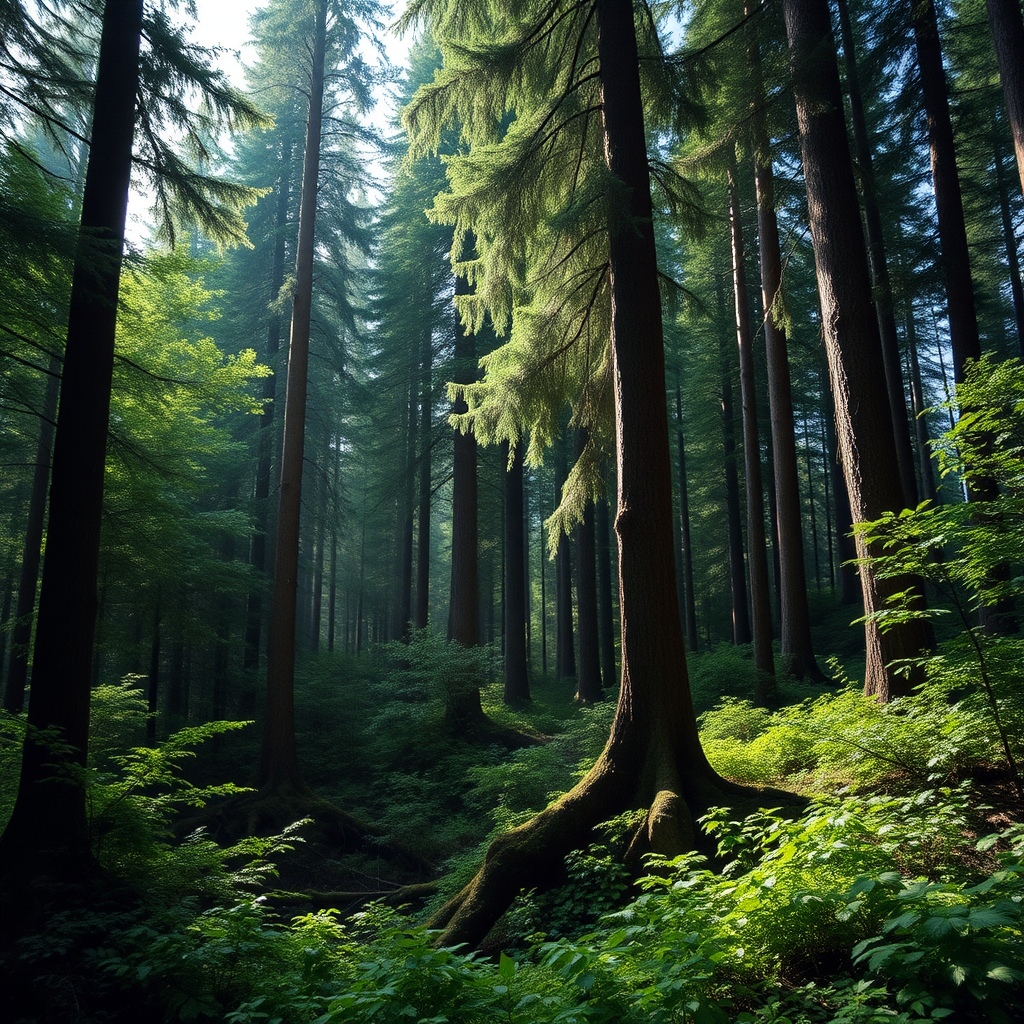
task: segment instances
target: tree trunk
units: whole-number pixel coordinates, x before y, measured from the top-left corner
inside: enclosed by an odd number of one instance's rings
[[[506,470],[505,477],[505,601],[504,702],[510,706],[530,700],[526,638],[526,578],[524,562],[524,536],[523,445],[526,439],[521,439],[515,448],[511,465],[508,464],[508,445],[504,446]]]
[[[755,670],[761,677],[772,678],[775,674],[771,619],[771,601],[766,547],[765,515],[757,409],[757,392],[753,356],[753,341],[750,329],[749,302],[743,246],[742,221],[737,188],[735,158],[733,153],[730,160],[729,177],[729,207],[735,319],[739,361],[744,445],[744,462],[747,503],[747,551],[752,613],[751,617]]]
[[[1010,123],[1023,196],[1024,192],[1024,21],[1019,0],[986,0],[986,7],[998,62],[1006,109]]]
[[[799,481],[787,338],[778,307],[783,302],[781,251],[774,202],[774,182],[770,145],[764,119],[765,96],[761,75],[759,44],[755,41],[748,49],[748,63],[753,85],[753,109],[752,126],[762,300],[763,305],[777,518],[776,538],[779,546],[781,633],[780,651],[783,674],[819,682],[825,678],[816,663],[810,632]]]
[[[596,545],[594,503],[588,500],[584,510],[583,518],[576,528],[577,614],[577,630],[579,650],[576,695],[576,700],[583,703],[593,703],[601,700],[603,696],[600,661],[597,591]],[[587,442],[587,432],[581,428],[576,431],[577,457],[581,454]]]
[[[399,542],[400,561],[399,584],[399,598],[396,604],[396,617],[393,633],[407,643],[412,620],[412,599],[414,554],[413,550],[416,486],[416,447],[418,424],[418,380],[415,372],[417,365],[417,354],[413,353],[411,359],[407,416],[405,484]]]
[[[54,420],[57,412],[61,367],[57,357],[51,357],[44,401],[39,423],[39,432],[23,549],[14,624],[11,636],[11,654],[5,688],[4,708],[19,714],[23,707],[25,687],[28,679],[28,655],[31,638],[46,511],[46,499],[49,482]]]
[[[432,479],[432,333],[428,330],[424,334],[421,356],[420,420],[419,435],[420,442],[416,587],[414,609],[414,624],[417,629],[427,628],[429,612],[430,554],[430,526]]]
[[[620,605],[622,624],[622,685],[610,739],[596,765],[576,787],[529,822],[493,841],[477,876],[433,917],[442,944],[479,944],[522,887],[548,885],[562,868],[564,855],[587,842],[595,824],[628,808],[647,806],[648,816],[636,832],[629,856],[637,859],[647,849],[672,855],[697,845],[696,816],[738,790],[714,774],[700,746],[690,695],[674,580],[671,477],[666,403],[650,397],[665,394],[663,337],[632,0],[596,0],[606,159],[611,171],[628,190],[629,216],[610,236],[609,272],[612,312],[611,346],[615,387]]]
[[[913,0],[911,4],[921,86],[926,113],[941,253],[941,264],[944,276],[955,382],[962,383],[966,360],[980,358],[980,344],[961,191],[949,107],[946,77],[943,67],[934,0]]]
[[[901,483],[903,487],[905,507],[915,508],[918,500],[904,384],[902,375],[891,285],[885,253],[884,239],[871,151],[859,81],[859,74],[852,30],[846,0],[836,0],[846,68],[846,79],[861,187],[866,235],[874,298],[879,326]]]
[[[718,322],[721,328],[718,333],[719,357],[721,364],[721,390],[720,401],[725,462],[724,466],[733,636],[733,643],[741,646],[752,642],[752,636],[748,603],[743,544],[743,534],[735,439],[735,418],[733,396],[733,376],[735,372],[735,360],[730,357],[727,318],[723,276],[719,272],[716,276],[716,291],[718,307]]]
[[[281,334],[281,314],[272,307],[269,312],[266,350],[267,362],[275,372],[264,378],[262,396],[264,402],[260,419],[257,443],[259,452],[254,493],[254,501],[257,523],[250,541],[249,563],[258,574],[258,584],[248,593],[244,653],[244,669],[253,671],[258,668],[261,639],[267,542],[270,529],[270,514],[269,501],[272,459],[275,453],[275,412],[278,378],[277,365]],[[281,141],[281,175],[279,179],[275,223],[274,250],[269,293],[270,303],[275,303],[284,282],[288,212],[291,196],[292,139],[288,136]]]
[[[906,322],[906,330],[911,369],[911,391],[915,425],[920,482],[919,493],[924,500],[937,501],[937,491],[933,467],[925,413],[927,407],[924,396],[918,356],[912,311],[908,303]]]
[[[614,688],[618,683],[615,654],[610,531],[609,507],[607,498],[602,498],[596,505],[595,525],[597,538],[599,615],[601,667],[601,673],[604,684],[607,688]]]
[[[448,639],[465,647],[476,647],[480,641],[480,618],[479,605],[477,444],[474,434],[456,431],[453,439],[452,530],[451,579],[449,614]],[[479,689],[471,688],[450,699],[446,711],[446,721],[457,729],[463,729],[483,719]],[[454,380],[459,383],[471,383],[477,379],[475,338],[460,325],[456,328]],[[455,294],[468,294],[470,285],[463,278],[456,278]],[[460,397],[453,404],[453,414],[468,412],[468,404]]]
[[[1017,337],[1017,356],[1024,359],[1024,287],[1022,283],[1020,265],[1015,234],[1001,149],[997,136],[994,147],[994,161],[996,176],[996,185],[999,202],[1004,244],[1011,290],[1011,301]]]
[[[327,12],[327,0],[317,0],[311,58],[309,103],[304,158],[284,416],[284,429],[276,540],[273,599],[268,659],[267,700],[258,782],[261,789],[306,791],[296,755],[294,720],[294,677],[297,587],[307,385],[315,239],[315,224],[320,156]]]
[[[53,457],[46,550],[41,584],[28,715],[30,731],[23,745],[22,768],[14,810],[0,843],[0,871],[23,882],[19,869],[35,874],[79,875],[91,863],[84,788],[70,778],[87,764],[90,684],[97,605],[97,573],[117,308],[130,175],[144,0],[107,0],[104,7],[95,93],[91,146],[82,204],[81,231],[74,264],[63,375]],[[38,737],[38,730],[56,730],[68,748],[58,755]]]
[[[680,545],[683,576],[683,591],[685,603],[683,611],[683,617],[687,646],[691,652],[697,652],[699,645],[695,606],[695,598],[693,564],[693,547],[691,538],[685,446],[685,441],[682,426],[681,390],[677,380],[676,391],[676,433],[680,496]]]
[[[576,665],[573,632],[571,550],[569,537],[563,533],[559,536],[555,559],[556,563],[555,599],[556,603],[556,677],[560,679],[576,677]],[[567,475],[564,439],[558,443],[556,458],[556,483],[555,506],[561,502],[561,490]]]
[[[830,370],[841,456],[854,519],[861,523],[902,507],[902,486],[890,469],[895,463],[895,445],[887,392],[877,319],[873,316],[867,254],[858,216],[857,197],[843,114],[841,91],[827,0],[782,0],[789,43],[823,325]],[[888,597],[916,585],[912,579],[880,579],[870,562],[861,562],[860,573],[865,611],[866,670],[864,691],[884,700],[908,691],[916,680],[914,674],[903,675],[893,664],[900,659],[919,657],[931,644],[923,621],[906,622],[882,632],[872,616],[886,608]],[[858,537],[857,552],[862,560],[873,554]]]

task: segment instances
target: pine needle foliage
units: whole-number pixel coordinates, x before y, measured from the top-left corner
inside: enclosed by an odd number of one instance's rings
[[[609,173],[604,157],[595,9],[593,2],[460,3],[426,0],[408,5],[399,27],[427,24],[442,53],[442,65],[432,82],[419,90],[404,111],[413,159],[441,151],[447,132],[459,131],[457,151],[444,153],[449,189],[437,196],[428,216],[455,229],[451,256],[456,272],[473,287],[456,301],[465,327],[476,332],[489,319],[505,342],[483,359],[484,380],[450,387],[450,394],[466,398],[469,411],[451,419],[458,429],[473,432],[481,443],[527,444],[526,463],[535,467],[560,431],[562,409],[572,407],[571,425],[586,428],[591,439],[562,491],[561,505],[551,520],[553,538],[578,522],[586,502],[601,495],[600,456],[611,448],[612,372],[609,351],[608,237],[626,218],[627,196],[623,184]],[[671,130],[679,99],[679,80],[663,57],[655,16],[647,4],[636,5],[636,22],[649,124]],[[697,228],[701,218],[689,185],[666,164],[653,161],[656,202]],[[658,138],[653,130],[648,149],[657,153]]]

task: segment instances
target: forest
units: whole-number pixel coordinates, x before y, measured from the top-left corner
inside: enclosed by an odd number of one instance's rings
[[[196,1021],[236,1024],[741,1024],[1014,1024],[1024,997],[1024,338],[1024,14],[1020,0],[279,0],[219,5],[248,35],[241,52],[209,38],[213,7],[190,0],[3,0],[0,4],[0,833],[0,1018],[13,1024]]]

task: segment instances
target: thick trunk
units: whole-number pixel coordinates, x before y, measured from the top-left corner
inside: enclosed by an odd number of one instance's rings
[[[854,520],[867,521],[902,507],[902,486],[890,467],[895,464],[895,445],[887,393],[877,319],[873,316],[867,255],[858,215],[856,191],[843,114],[842,99],[827,0],[784,0],[783,8],[789,44],[824,331],[835,405],[839,446]],[[921,621],[906,622],[882,632],[870,616],[885,609],[888,597],[915,585],[911,579],[879,579],[870,563],[862,563],[860,571],[865,611],[866,670],[865,691],[884,700],[908,691],[914,680],[892,666],[897,659],[918,657],[929,647],[929,633]],[[872,552],[858,539],[857,554],[866,559]]]
[[[1024,192],[1024,21],[1019,0],[985,0],[1004,93],[1005,106],[1010,123],[1023,196]]]
[[[512,464],[508,465],[506,444],[505,503],[505,611],[504,703],[517,704],[531,699],[527,663],[526,626],[526,578],[524,562],[525,541],[524,536],[523,445],[526,439],[521,439],[515,448]]]
[[[61,397],[55,436],[46,551],[41,584],[28,715],[29,734],[23,746],[22,769],[14,810],[0,845],[3,872],[23,866],[36,874],[50,870],[70,876],[83,870],[90,859],[84,788],[67,779],[87,763],[90,684],[97,605],[97,573],[116,318],[130,176],[143,11],[143,0],[107,0],[103,15],[89,160],[82,203],[81,234],[73,272]],[[57,730],[68,749],[57,755],[38,737],[38,730]]]
[[[900,479],[903,487],[905,507],[914,508],[918,500],[913,457],[892,295],[870,146],[859,81],[859,75],[852,28],[845,0],[837,0],[852,124],[856,148],[857,166],[860,173],[867,245],[892,418]]]
[[[315,224],[320,156],[327,12],[326,0],[317,0],[310,70],[309,108],[305,146],[284,415],[284,435],[281,466],[274,573],[273,603],[269,641],[267,687],[267,702],[258,781],[262,788],[292,788],[304,790],[295,747],[294,712],[294,678],[296,615],[301,499],[315,238]]]
[[[757,393],[753,355],[753,341],[750,328],[749,301],[743,247],[742,219],[736,184],[735,160],[733,156],[729,172],[729,207],[735,319],[739,361],[744,445],[744,462],[747,503],[747,551],[751,601],[751,620],[755,667],[759,675],[771,677],[775,675],[771,620],[771,601],[766,544],[765,515],[757,409]]]

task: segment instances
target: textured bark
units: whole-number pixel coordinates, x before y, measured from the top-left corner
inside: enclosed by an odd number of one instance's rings
[[[747,551],[751,601],[751,622],[756,672],[772,678],[775,672],[771,620],[771,602],[766,544],[765,515],[757,409],[757,392],[754,366],[741,213],[736,182],[735,159],[733,155],[729,172],[729,209],[735,321],[739,360],[744,446],[744,463],[747,503]]]
[[[479,944],[523,886],[542,888],[557,879],[567,852],[586,843],[595,824],[630,807],[648,807],[647,817],[635,834],[629,859],[648,849],[668,854],[694,848],[699,841],[696,817],[714,802],[729,801],[739,790],[714,774],[701,749],[687,680],[684,645],[675,592],[670,461],[666,403],[650,399],[665,392],[663,337],[632,4],[631,0],[596,0],[606,157],[609,168],[628,187],[630,222],[611,231],[609,261],[612,320],[611,342],[615,388],[618,501],[617,519],[623,670],[618,707],[609,742],[595,766],[575,788],[529,822],[493,841],[477,876],[436,914],[431,924],[442,929],[439,942]]]
[[[321,141],[327,8],[326,0],[317,0],[311,53],[309,107],[305,144],[284,415],[284,425],[274,570],[274,583],[267,674],[267,700],[258,781],[261,788],[305,790],[296,755],[294,721],[294,670],[301,501],[315,238],[315,226]]]
[[[31,730],[23,746],[22,769],[14,810],[0,843],[0,866],[5,876],[10,872],[78,874],[90,863],[84,788],[73,777],[87,762],[90,685],[97,607],[97,573],[116,318],[131,166],[143,7],[143,0],[107,0],[103,14],[89,159],[82,202],[81,233],[73,271],[61,396],[55,435],[46,551],[42,575],[27,723]],[[37,737],[37,730],[56,729],[69,750],[58,755]]]
[[[1003,87],[1006,112],[1010,123],[1022,192],[1024,196],[1024,20],[1019,0],[985,0]]]
[[[525,544],[524,536],[523,439],[515,448],[512,464],[508,466],[508,445],[504,446],[507,470],[505,474],[505,612],[504,703],[517,704],[530,700],[530,690],[527,660]]]
[[[838,441],[854,519],[865,522],[902,506],[902,486],[890,467],[895,464],[895,444],[887,394],[878,324],[873,312],[867,254],[858,214],[857,197],[843,114],[841,91],[827,0],[782,0],[789,45],[825,339],[836,410]],[[865,625],[866,657],[865,692],[886,700],[909,689],[915,679],[898,674],[893,665],[896,659],[918,657],[929,645],[928,631],[919,620],[900,624],[883,633],[871,619]],[[879,579],[869,562],[859,568],[866,615],[885,609],[888,596],[915,586],[912,579]],[[872,553],[858,537],[857,552],[862,559]]]
[[[903,488],[905,507],[916,507],[918,498],[904,384],[902,376],[898,337],[880,213],[870,145],[860,86],[854,41],[846,0],[836,0],[846,69],[846,80],[856,151],[856,165],[860,174],[866,236],[875,304],[878,320],[900,477]]]

